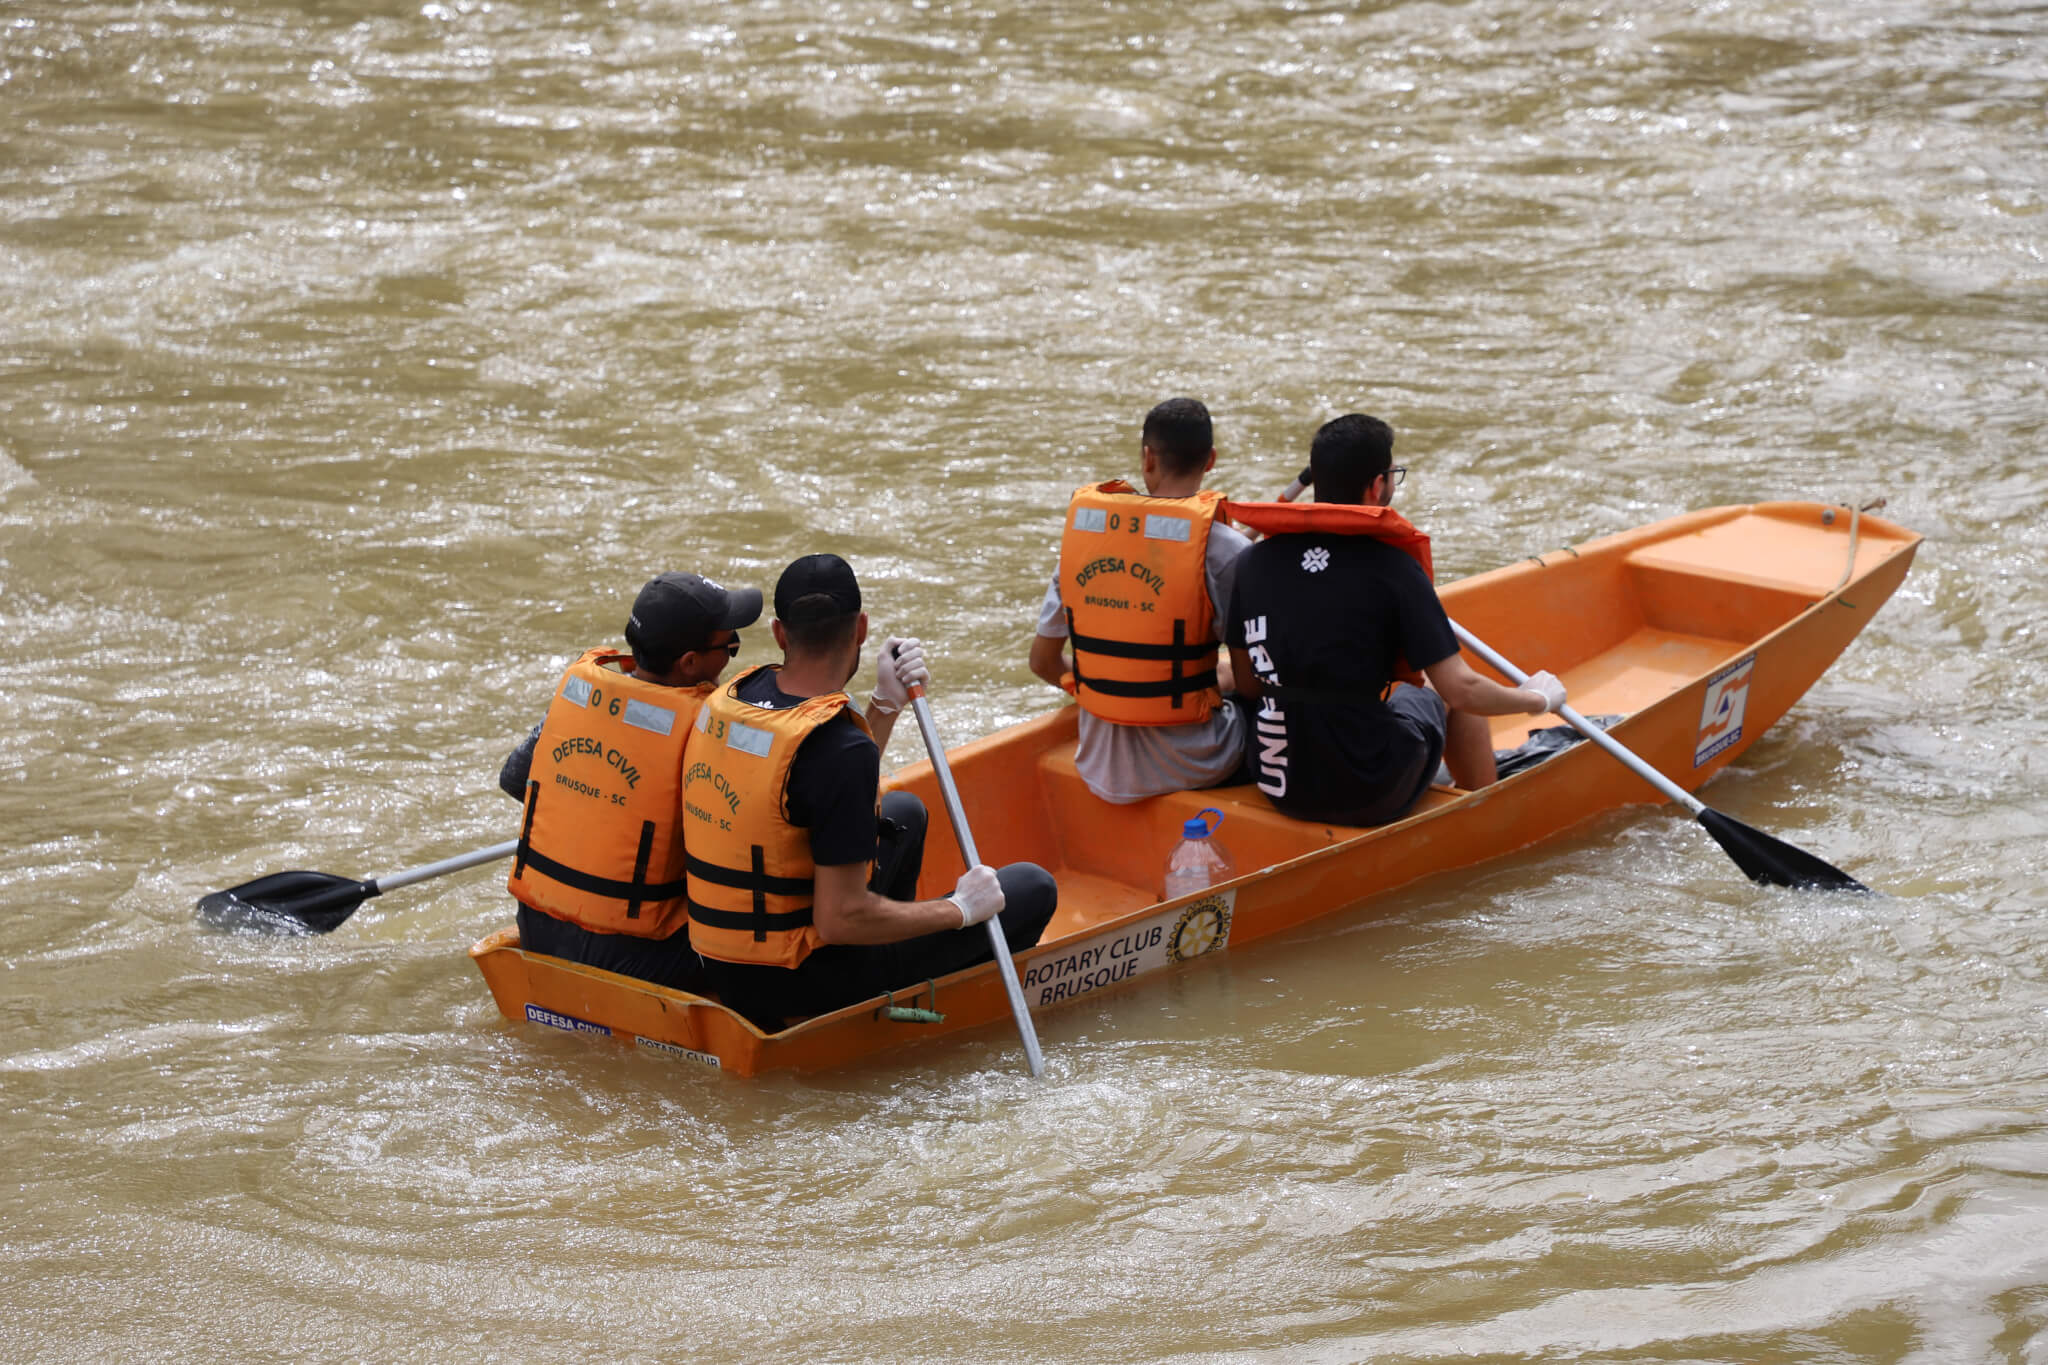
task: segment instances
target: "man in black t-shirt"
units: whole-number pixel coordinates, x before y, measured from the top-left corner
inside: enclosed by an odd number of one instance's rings
[[[997,915],[1012,953],[1036,945],[1057,905],[1052,876],[1032,863],[970,868],[949,897],[915,901],[927,821],[924,803],[909,793],[893,792],[877,806],[880,758],[911,685],[929,681],[918,641],[887,639],[877,654],[877,686],[866,713],[873,739],[843,710],[804,737],[789,770],[785,811],[788,823],[806,830],[813,868],[812,923],[824,941],[793,968],[705,958],[710,980],[723,1002],[770,1032],[788,1018],[820,1014],[992,959],[992,946],[983,922]],[[843,559],[829,554],[806,556],[788,567],[775,587],[773,633],[785,656],[784,665],[740,680],[737,699],[770,710],[790,710],[810,698],[840,692],[858,667],[868,628],[856,577]]]
[[[1241,559],[1226,634],[1240,691],[1260,700],[1250,755],[1256,782],[1280,810],[1296,817],[1349,825],[1379,825],[1399,818],[1416,804],[1444,761],[1460,788],[1484,787],[1496,779],[1488,715],[1542,714],[1565,704],[1565,689],[1550,673],[1539,673],[1523,688],[1506,688],[1467,666],[1429,575],[1396,541],[1333,530],[1276,534],[1257,544]],[[1376,418],[1352,413],[1324,425],[1312,442],[1310,464],[1318,504],[1388,507],[1404,470],[1391,466],[1392,429]],[[1403,662],[1428,678],[1429,687],[1398,684],[1381,699]]]

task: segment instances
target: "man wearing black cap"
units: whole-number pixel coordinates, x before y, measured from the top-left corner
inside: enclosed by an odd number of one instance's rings
[[[914,901],[928,819],[922,802],[909,793],[893,792],[877,806],[880,756],[911,686],[929,681],[918,641],[886,639],[877,655],[877,688],[864,718],[843,689],[858,668],[868,629],[857,579],[844,559],[821,553],[790,564],[776,585],[773,631],[786,662],[753,670],[713,693],[690,740],[683,800],[690,850],[687,883],[693,942],[722,1001],[767,1031],[991,959],[984,922],[997,915],[1012,953],[1036,944],[1057,904],[1050,874],[1030,863],[969,869],[949,897]]]
[[[520,846],[508,887],[517,899],[522,948],[687,990],[703,987],[703,964],[689,945],[680,805],[683,751],[698,709],[740,645],[738,631],[759,619],[763,597],[758,589],[731,590],[698,575],[666,572],[647,582],[635,599],[624,632],[631,655],[607,649],[589,650],[573,664],[558,685],[546,719],[507,757],[498,785],[525,806]]]

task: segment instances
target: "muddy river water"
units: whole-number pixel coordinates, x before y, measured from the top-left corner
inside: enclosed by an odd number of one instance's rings
[[[7,0],[0,25],[0,1324],[15,1359],[143,1359],[2048,1360],[2048,775],[2042,558],[2048,543],[2048,9],[2018,0],[1497,0],[1390,4],[596,0]],[[1068,491],[1134,468],[1142,412],[1178,392],[1217,414],[1220,487],[1254,496],[1284,485],[1322,419],[1364,409],[1397,426],[1405,510],[1433,533],[1446,579],[1698,507],[1780,497],[1866,502],[1929,537],[1902,591],[1788,718],[1708,791],[1715,805],[1812,850],[1886,893],[1851,899],[1754,888],[1679,814],[1643,807],[1300,931],[1041,1015],[1048,1076],[1022,1076],[1010,1035],[991,1029],[828,1076],[741,1081],[501,1019],[464,950],[510,917],[499,873],[453,876],[374,901],[328,938],[249,938],[194,925],[199,893],[287,866],[371,876],[516,834],[495,770],[574,652],[614,638],[637,584],[669,566],[765,587],[795,554],[832,548],[857,565],[878,627],[931,640],[940,720],[960,738],[1050,709],[1024,658]]]

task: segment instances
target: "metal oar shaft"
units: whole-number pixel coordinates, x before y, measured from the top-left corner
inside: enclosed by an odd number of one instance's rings
[[[1606,751],[1669,798],[1685,806],[1697,815],[1706,809],[1704,803],[1587,720],[1567,704],[1557,710],[1557,714],[1582,735]],[[1463,644],[1518,686],[1526,683],[1529,677],[1508,660],[1454,621],[1452,627]]]
[[[482,849],[451,857],[418,867],[371,879],[373,885],[381,893],[504,858],[513,854],[518,846],[518,840],[514,839]]]
[[[941,739],[922,686],[911,689],[912,706],[963,858],[970,869],[981,863]],[[1021,1042],[1025,1050],[1030,1074],[1035,1077],[1043,1075],[1043,1056],[999,916],[984,922]]]
[[[1745,874],[1760,884],[1788,887],[1868,891],[1867,887],[1848,874],[1805,851],[1710,808],[1567,706],[1557,712],[1580,732],[1658,790],[1690,809],[1698,823],[1705,828]],[[1526,675],[1455,622],[1453,628],[1464,645],[1517,684],[1526,683]]]
[[[930,753],[944,805],[962,855],[970,868],[981,862],[942,744],[928,700],[921,693],[913,698],[912,705],[923,739]]]

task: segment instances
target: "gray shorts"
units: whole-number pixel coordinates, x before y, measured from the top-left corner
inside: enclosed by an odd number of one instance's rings
[[[1445,749],[1449,711],[1443,699],[1432,689],[1403,684],[1396,686],[1385,704],[1398,725],[1418,741],[1422,752],[1386,785],[1378,798],[1340,816],[1341,823],[1370,826],[1389,823],[1408,814],[1435,780]]]

